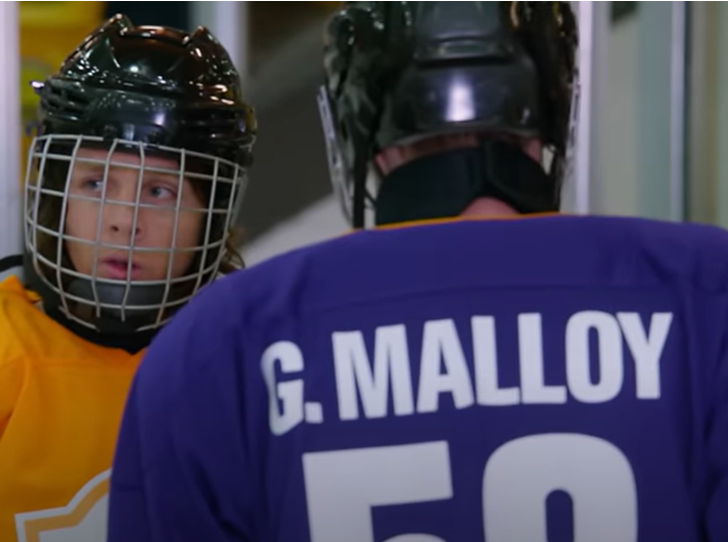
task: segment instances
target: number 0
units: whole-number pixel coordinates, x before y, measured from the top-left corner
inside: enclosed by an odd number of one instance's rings
[[[590,436],[575,434],[545,434],[520,438],[504,444],[493,453],[487,463],[483,477],[483,522],[486,542],[526,541],[547,542],[546,513],[545,502],[548,495],[557,490],[563,490],[570,495],[573,505],[574,529],[574,542],[637,542],[637,509],[636,486],[631,466],[622,452],[609,442]]]
[[[576,434],[545,434],[525,437],[508,442],[495,451],[486,464],[482,482],[484,538],[488,542],[509,542],[514,541],[547,542],[545,501],[550,492],[564,490],[571,496],[574,509],[574,542],[637,542],[637,501],[634,475],[627,459],[621,451],[609,442],[595,437]],[[453,494],[448,443],[443,441],[418,444],[311,453],[303,455],[303,463],[309,518],[311,542],[375,542],[370,507],[422,502],[452,498]],[[446,542],[430,534],[410,533],[392,538],[385,542]]]

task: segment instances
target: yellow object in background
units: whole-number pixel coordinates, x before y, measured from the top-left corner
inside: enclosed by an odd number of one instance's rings
[[[19,5],[20,43],[21,71],[20,75],[21,121],[21,145],[23,170],[24,174],[27,153],[32,137],[29,126],[36,120],[38,98],[30,86],[30,81],[37,80],[41,81],[58,69],[63,61],[82,40],[88,34],[103,22],[105,2],[87,1],[21,1]]]

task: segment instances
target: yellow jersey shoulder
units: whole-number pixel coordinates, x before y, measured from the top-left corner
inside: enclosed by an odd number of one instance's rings
[[[41,360],[86,360],[105,359],[111,366],[116,361],[128,360],[130,356],[125,352],[93,344],[79,337],[46,315],[40,305],[40,299],[35,293],[25,289],[17,277],[12,276],[0,283],[0,352],[0,365],[12,359]]]
[[[118,428],[131,381],[143,353],[132,355],[122,350],[98,346],[80,338],[44,314],[35,295],[25,290],[17,277],[0,282],[0,481],[0,542],[50,542],[72,540],[103,540],[105,533],[106,507],[108,496],[108,480]]]
[[[11,276],[0,283],[0,331],[0,367],[13,359],[26,358],[28,354],[25,346],[38,339],[37,326],[39,319],[36,313],[42,314],[36,306],[38,299],[33,293],[25,290],[17,277]]]

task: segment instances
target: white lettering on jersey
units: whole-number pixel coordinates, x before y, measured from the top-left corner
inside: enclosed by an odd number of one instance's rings
[[[523,404],[562,404],[566,402],[567,394],[564,386],[546,385],[544,381],[544,351],[543,347],[541,314],[535,313],[531,314],[519,314],[518,321],[519,365],[521,373],[521,400]]]
[[[271,432],[275,435],[281,435],[289,431],[302,422],[305,417],[303,398],[303,391],[304,383],[302,379],[297,379],[284,382],[276,382],[275,372],[276,362],[280,368],[281,373],[286,374],[302,372],[304,368],[303,356],[298,346],[291,341],[282,341],[273,344],[264,351],[261,360],[261,366],[269,397],[269,424]]]
[[[466,361],[455,324],[453,320],[427,321],[424,326],[422,345],[417,406],[418,413],[437,412],[440,394],[446,393],[451,394],[454,405],[459,409],[470,407],[474,405],[474,398],[471,380]],[[440,373],[441,360],[445,371]]]
[[[673,317],[672,313],[654,313],[651,318],[650,325],[650,331],[646,332],[637,313],[618,313],[617,318],[620,324],[626,342],[636,365],[636,394],[639,399],[660,399],[660,361]]]
[[[474,369],[477,400],[479,405],[488,406],[505,406],[519,404],[521,393],[518,387],[503,388],[499,387],[496,343],[495,320],[493,316],[476,316],[471,319],[471,325],[473,341]]]
[[[653,313],[647,330],[639,314],[631,312],[610,313],[590,310],[575,313],[568,319],[562,337],[548,337],[549,344],[563,340],[564,359],[544,359],[549,353],[544,351],[543,315],[538,313],[519,314],[515,323],[518,334],[518,359],[501,359],[500,364],[517,363],[520,379],[518,386],[503,387],[499,382],[499,368],[496,318],[492,316],[473,316],[470,321],[473,360],[468,360],[455,321],[449,318],[424,322],[419,360],[410,358],[408,331],[404,324],[376,327],[368,349],[365,332],[358,330],[334,332],[332,336],[333,370],[337,396],[338,416],[340,420],[377,419],[391,415],[402,416],[435,412],[445,404],[461,409],[476,406],[509,406],[523,404],[557,405],[572,400],[584,403],[604,403],[615,399],[624,390],[625,348],[633,360],[637,398],[647,400],[660,398],[660,363],[673,318],[672,313]],[[304,403],[304,358],[299,346],[289,341],[282,341],[269,346],[262,356],[261,365],[269,397],[269,417],[271,433],[281,435],[302,423],[323,423],[325,414],[321,403]],[[564,363],[565,381],[559,382],[545,376],[546,363],[551,367]],[[276,379],[276,368],[283,375],[297,375],[292,379],[280,382]],[[413,374],[420,375],[415,383]]]
[[[340,420],[353,420],[359,417],[358,399],[360,397],[365,417],[370,418],[380,418],[388,415],[388,399],[391,382],[394,413],[401,416],[414,413],[414,405],[406,331],[405,325],[379,326],[375,333],[374,364],[371,363],[366,349],[362,332],[358,331],[333,333],[332,339],[339,412]]]
[[[585,311],[574,315],[569,319],[566,329],[566,374],[569,391],[576,400],[585,403],[602,403],[614,399],[622,390],[624,366],[621,335],[619,324],[613,316],[605,312]],[[599,368],[598,382],[590,369],[590,335],[593,330],[598,345],[595,357]]]

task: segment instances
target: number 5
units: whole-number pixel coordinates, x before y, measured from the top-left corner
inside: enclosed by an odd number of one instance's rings
[[[525,437],[508,442],[495,451],[486,464],[482,482],[484,539],[488,542],[505,542],[518,541],[547,542],[545,500],[552,491],[562,490],[570,494],[574,506],[574,542],[637,542],[637,504],[635,480],[628,460],[620,450],[605,440],[578,434],[545,434]],[[448,444],[444,441],[418,444],[311,453],[302,456],[308,507],[311,542],[375,542],[370,507],[447,499],[453,497]],[[420,533],[399,535],[385,542],[446,542],[437,537]]]

